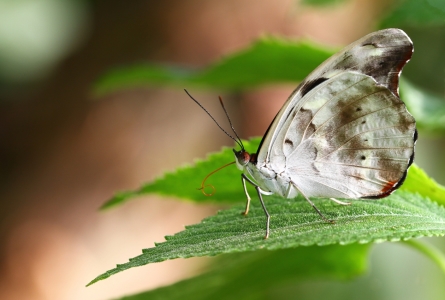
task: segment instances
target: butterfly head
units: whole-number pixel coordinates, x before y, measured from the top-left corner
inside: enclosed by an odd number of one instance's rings
[[[250,154],[242,148],[240,151],[236,151],[234,148],[233,151],[235,155],[235,161],[238,169],[242,170],[246,167],[249,162],[251,163],[255,163],[256,154]]]
[[[233,151],[235,155],[235,161],[238,169],[243,170],[245,166],[249,163],[250,159],[250,154],[242,148],[240,151],[236,151],[234,148]]]

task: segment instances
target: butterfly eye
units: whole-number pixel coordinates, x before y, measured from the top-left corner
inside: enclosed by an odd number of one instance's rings
[[[234,149],[233,148],[234,155],[235,153],[237,167],[242,170],[244,166],[246,166],[250,160],[250,154],[244,150],[237,151]]]

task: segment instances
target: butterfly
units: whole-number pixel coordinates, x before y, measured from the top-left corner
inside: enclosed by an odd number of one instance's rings
[[[403,30],[391,28],[373,32],[352,43],[325,61],[304,79],[292,93],[269,126],[256,153],[248,153],[244,148],[229,119],[230,125],[235,133],[240,150],[233,149],[236,165],[242,172],[242,183],[247,200],[244,215],[248,213],[251,199],[246,187],[247,182],[255,188],[266,217],[266,239],[270,234],[270,215],[267,210],[262,196],[275,194],[287,198],[294,198],[300,193],[326,222],[335,223],[323,215],[309,198],[316,197],[327,197],[340,204],[351,204],[335,199],[379,199],[387,196],[401,186],[414,159],[414,150],[417,137],[416,123],[399,96],[398,86],[400,74],[404,66],[411,58],[413,51],[413,43]]]

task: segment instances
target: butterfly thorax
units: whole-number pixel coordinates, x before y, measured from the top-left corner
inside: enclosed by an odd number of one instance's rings
[[[253,179],[260,188],[263,194],[277,194],[283,197],[292,198],[296,196],[296,191],[290,186],[290,179],[285,170],[274,169],[271,164],[267,164],[263,162],[258,162],[256,153],[250,154],[243,149],[239,151],[233,150],[236,158],[236,164],[238,168],[246,174],[249,178]]]

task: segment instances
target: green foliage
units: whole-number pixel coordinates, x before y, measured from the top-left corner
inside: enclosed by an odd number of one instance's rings
[[[146,84],[169,85],[183,88],[185,86],[189,87],[196,86],[237,90],[272,82],[297,82],[301,80],[322,62],[332,55],[335,51],[323,48],[310,42],[296,42],[274,37],[264,37],[253,43],[251,47],[228,56],[205,69],[199,70],[193,70],[186,68],[146,64],[131,66],[110,72],[100,79],[95,88],[95,94],[102,95],[120,89],[148,85]]]
[[[260,205],[252,205],[248,216],[242,216],[243,205],[236,205],[229,209],[221,211],[216,215],[205,219],[199,224],[186,227],[186,230],[171,236],[166,236],[166,242],[156,244],[156,247],[143,250],[143,254],[132,259],[127,263],[119,265],[115,268],[97,277],[90,284],[130,268],[170,259],[200,256],[212,256],[224,253],[252,251],[262,249],[274,250],[302,246],[361,243],[403,240],[422,236],[445,235],[445,208],[417,194],[399,191],[382,200],[354,201],[353,205],[340,207],[327,199],[313,199],[315,205],[321,209],[328,218],[336,220],[335,224],[324,222],[306,201],[301,197],[289,200],[274,196],[267,197],[267,205],[271,218],[271,237],[264,241],[265,227],[265,218],[264,213]]]
[[[404,26],[402,25],[419,26],[431,26],[444,25],[445,21],[445,1],[441,0],[405,0],[401,1],[396,1],[400,4],[381,22],[380,28]]]
[[[285,249],[274,251],[260,250],[253,252],[225,255],[220,256],[214,263],[214,268],[210,271],[196,277],[182,281],[170,286],[120,299],[123,300],[168,299],[170,300],[181,299],[192,299],[196,300],[205,299],[221,300],[226,299],[271,299],[267,296],[272,294],[274,290],[297,281],[316,279],[328,279],[345,280],[363,273],[366,268],[369,245],[352,244],[346,246],[334,245],[323,247],[314,246]]]
[[[439,133],[445,131],[445,103],[444,99],[438,96],[420,89],[406,80],[401,80],[400,85],[401,97],[409,109],[410,112],[415,116],[417,127],[422,130],[422,129],[430,133]]]
[[[413,193],[417,193],[432,200],[437,202],[442,205],[445,205],[445,187],[439,184],[433,179],[429,177],[422,169],[415,165],[412,165],[408,171],[408,175],[404,183],[400,189],[403,190],[409,191]]]
[[[147,194],[155,193],[167,196],[174,196],[199,202],[223,202],[227,203],[240,202],[244,201],[245,196],[241,184],[241,173],[235,165],[228,166],[210,177],[206,183],[215,187],[215,193],[211,196],[206,196],[199,190],[202,180],[212,171],[226,164],[234,161],[234,154],[231,148],[223,148],[220,152],[211,154],[204,160],[197,160],[194,165],[189,165],[179,168],[174,172],[164,174],[164,176],[144,185],[136,191],[128,191],[120,192],[102,206],[102,209],[109,208],[135,197]],[[261,140],[257,138],[250,141],[242,141],[247,151],[255,152]],[[213,192],[212,188],[208,187],[204,191],[209,194]]]
[[[139,65],[125,68],[108,73],[97,84],[95,89],[96,95],[102,95],[116,90],[149,84],[168,85],[179,87],[187,86],[216,87],[234,90],[244,89],[270,82],[296,82],[300,81],[334,52],[332,50],[324,49],[309,42],[298,42],[269,37],[258,40],[249,48],[231,55],[209,67],[198,71],[183,68],[149,65]],[[445,101],[441,98],[421,90],[406,81],[402,81],[400,87],[402,99],[405,100],[410,112],[414,115],[421,129],[430,132],[437,133],[445,131],[444,115],[445,111]]]

